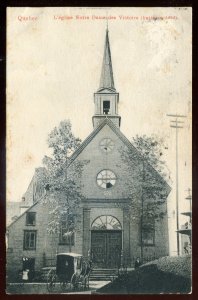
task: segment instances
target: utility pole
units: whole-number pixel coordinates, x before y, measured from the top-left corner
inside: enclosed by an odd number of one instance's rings
[[[183,115],[173,114],[167,114],[168,117],[171,117],[175,119],[170,121],[171,123],[170,127],[175,128],[176,130],[176,220],[177,238],[177,253],[178,257],[180,254],[180,250],[179,235],[179,231],[178,233],[179,227],[179,203],[178,188],[179,184],[178,175],[178,129],[179,129],[183,128],[182,124],[185,122],[181,121],[182,118],[186,118],[187,117]]]

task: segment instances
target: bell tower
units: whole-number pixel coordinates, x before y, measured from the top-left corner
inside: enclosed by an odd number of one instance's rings
[[[110,46],[109,42],[109,38],[108,29],[106,29],[105,43],[103,61],[102,65],[102,69],[99,88],[96,93],[94,93],[95,114],[92,118],[93,123],[93,127],[95,128],[102,123],[105,118],[111,119],[111,120],[119,129],[121,121],[121,117],[118,114],[119,93],[116,92],[114,85],[113,71],[112,66]]]

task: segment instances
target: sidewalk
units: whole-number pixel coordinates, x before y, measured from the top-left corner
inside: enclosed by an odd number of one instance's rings
[[[64,294],[91,294],[98,289],[101,288],[109,283],[111,281],[90,281],[90,285],[89,283],[90,287],[89,290],[85,291],[75,291],[67,293],[61,293]]]
[[[45,283],[24,283],[26,284],[18,283],[9,283],[6,289],[6,293],[9,294],[50,294],[47,289],[47,284]],[[104,286],[110,282],[108,281],[90,281],[90,285],[89,289],[85,291],[83,290],[78,290],[74,291],[68,290],[68,292],[66,291],[63,292],[61,289],[60,285],[57,283],[54,291],[53,294],[90,294],[96,290]]]

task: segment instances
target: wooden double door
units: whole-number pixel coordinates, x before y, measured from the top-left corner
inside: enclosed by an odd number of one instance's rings
[[[113,230],[100,230],[102,231],[96,230],[97,231],[92,230],[91,233],[91,247],[92,259],[95,267],[102,268],[116,268],[120,265],[120,261],[122,245],[122,231],[120,230],[117,231]]]

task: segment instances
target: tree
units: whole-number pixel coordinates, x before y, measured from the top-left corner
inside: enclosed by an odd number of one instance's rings
[[[156,135],[152,135],[149,137],[145,135],[141,136],[135,135],[137,136],[132,138],[132,143],[134,146],[146,161],[155,169],[156,169],[165,180],[170,180],[170,173],[167,167],[163,158],[165,154],[165,152],[168,148],[165,144],[164,139],[159,137]]]
[[[142,186],[146,197],[145,201],[147,206],[145,212],[150,219],[154,218],[157,219],[163,217],[164,213],[167,213],[161,211],[160,204],[164,203],[167,196],[167,193],[165,188],[166,180],[170,180],[170,176],[169,171],[167,167],[163,158],[165,151],[169,148],[165,144],[163,138],[153,135],[149,137],[145,135],[141,136],[136,135],[136,137],[131,141],[140,154],[142,158]],[[158,171],[159,175],[156,175]]]
[[[153,232],[155,224],[155,221],[162,219],[167,212],[165,202],[170,189],[165,180],[168,176],[168,170],[163,159],[164,153],[167,148],[164,144],[163,139],[153,135],[149,137],[145,135],[141,136],[137,136],[133,138],[132,143],[133,147],[125,147],[121,149],[121,154],[122,160],[125,166],[125,170],[128,175],[129,180],[128,181],[127,188],[129,192],[129,198],[130,200],[128,205],[129,217],[140,218],[141,238],[141,256],[143,260],[143,248],[144,244],[143,237],[144,231]]]
[[[45,167],[45,174],[41,179],[46,191],[45,203],[47,201],[49,208],[49,214],[48,233],[63,234],[62,238],[69,239],[70,252],[71,250],[71,244],[73,233],[78,229],[78,210],[80,202],[83,197],[81,193],[81,185],[80,180],[84,163],[77,160],[72,161],[71,157],[73,152],[80,146],[80,139],[75,137],[71,130],[71,124],[69,120],[65,120],[60,122],[59,126],[54,128],[48,136],[48,144],[52,152],[51,156],[45,156],[43,159],[43,163]],[[64,233],[61,227],[64,222]]]

